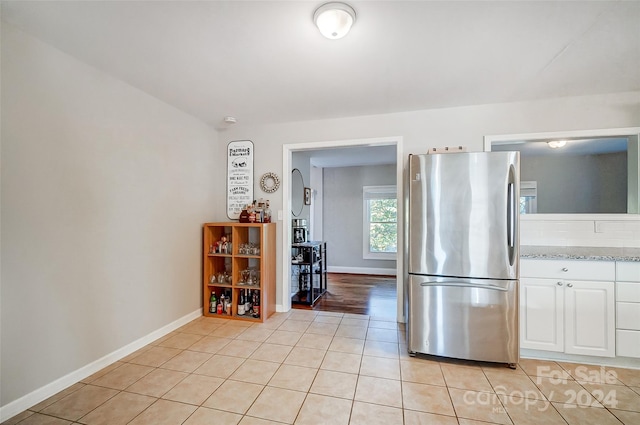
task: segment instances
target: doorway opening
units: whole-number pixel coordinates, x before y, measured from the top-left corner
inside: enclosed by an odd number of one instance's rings
[[[403,179],[402,136],[380,138],[344,140],[292,144],[283,144],[283,170],[282,174],[283,202],[282,207],[283,217],[283,224],[281,230],[284,254],[290,251],[286,248],[292,242],[292,218],[297,218],[292,215],[291,189],[293,184],[291,172],[296,167],[293,160],[294,154],[298,154],[311,156],[315,153],[325,153],[331,151],[345,154],[348,150],[357,149],[375,151],[376,148],[389,147],[395,148],[395,171],[395,175],[398,225],[397,230],[397,251],[395,259],[395,283],[397,296],[395,302],[395,318],[400,322],[404,322],[403,301],[403,255],[404,249],[402,216],[403,218]],[[281,285],[278,290],[282,295],[282,303],[280,307],[284,312],[291,309],[292,282],[290,270],[291,266],[291,259],[289,255],[283,255],[281,264],[283,277]],[[321,209],[319,214],[317,209],[312,218],[311,229],[311,236],[315,239],[322,236],[322,222]],[[349,163],[343,163],[342,166],[347,167]],[[328,254],[329,260],[332,255],[330,251]],[[316,169],[315,182],[318,178]],[[360,165],[353,162],[351,166]],[[339,155],[344,159],[345,155]],[[314,179],[313,174],[310,179]]]

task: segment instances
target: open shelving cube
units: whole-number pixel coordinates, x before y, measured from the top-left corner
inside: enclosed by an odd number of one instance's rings
[[[262,322],[275,312],[275,277],[276,223],[248,223],[220,222],[218,223],[204,223],[203,228],[203,315],[208,316]],[[242,291],[259,291],[260,309],[259,318],[252,315],[239,315],[237,302]],[[228,313],[219,314],[210,312],[209,303],[212,291],[218,300],[221,294],[231,294],[231,307]],[[247,279],[245,270],[253,270],[252,280]]]

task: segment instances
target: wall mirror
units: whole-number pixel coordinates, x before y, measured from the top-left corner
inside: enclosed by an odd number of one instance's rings
[[[638,214],[640,209],[638,192],[640,184],[640,156],[638,142],[639,128],[607,130],[503,136],[485,136],[485,151],[519,151],[521,163],[521,188],[520,211],[523,214]]]
[[[296,217],[300,216],[302,212],[304,205],[304,182],[302,174],[300,170],[296,168],[292,169],[291,188],[291,201],[292,215]]]

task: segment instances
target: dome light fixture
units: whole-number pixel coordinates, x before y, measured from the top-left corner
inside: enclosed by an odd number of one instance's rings
[[[548,142],[547,143],[550,148],[555,149],[560,148],[566,145],[568,141],[564,140],[553,140]]]
[[[331,39],[339,39],[345,36],[349,31],[356,19],[356,12],[352,7],[344,3],[338,2],[331,2],[321,5],[314,13],[313,18],[314,22],[324,37]]]

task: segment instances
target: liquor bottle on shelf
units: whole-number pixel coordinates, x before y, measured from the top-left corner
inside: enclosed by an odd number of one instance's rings
[[[245,314],[245,303],[244,294],[242,290],[240,290],[239,293],[237,309],[237,314],[242,316],[243,315]]]
[[[224,310],[225,314],[230,316],[232,313],[231,308],[232,310],[232,304],[231,293],[227,291],[226,294],[225,299]]]
[[[228,252],[228,245],[227,238],[226,236],[222,236],[220,240],[219,247],[219,252],[223,254],[227,254]]]
[[[253,317],[255,318],[259,318],[260,316],[260,291],[255,289],[254,293],[253,310]]]
[[[271,223],[271,212],[269,200],[267,200],[265,206],[266,204],[264,211],[264,223]]]
[[[249,214],[249,221],[250,223],[254,223],[256,221],[255,206],[255,200],[247,209],[247,210]]]
[[[215,291],[212,291],[210,299],[210,303],[209,312],[212,313],[216,313],[217,303],[216,294],[215,296]]]
[[[251,311],[251,300],[249,291],[247,288],[245,295],[245,314],[246,314],[250,315]]]
[[[221,294],[220,298],[217,305],[217,309],[216,310],[217,314],[223,314],[224,308],[225,299],[225,295],[223,294]]]
[[[261,199],[257,204],[254,210],[256,217],[255,223],[262,223],[264,218],[263,212],[264,206],[264,205]],[[254,203],[255,205],[255,200]]]

